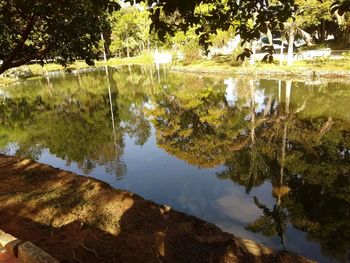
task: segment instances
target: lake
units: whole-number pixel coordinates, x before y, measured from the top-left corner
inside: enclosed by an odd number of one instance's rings
[[[268,80],[251,77],[209,76],[201,74],[187,74],[170,72],[162,67],[158,72],[155,68],[130,66],[116,69],[109,68],[107,75],[104,69],[72,74],[53,73],[42,79],[19,82],[0,88],[0,153],[31,158],[49,165],[93,177],[108,183],[113,187],[132,191],[145,198],[201,218],[217,225],[225,231],[260,242],[276,249],[287,249],[320,262],[350,262],[350,83],[343,82],[316,80],[310,81]]]

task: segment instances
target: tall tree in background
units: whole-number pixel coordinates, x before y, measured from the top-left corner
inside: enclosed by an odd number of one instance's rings
[[[308,43],[312,41],[312,38],[310,34],[300,28],[297,21],[291,19],[291,21],[285,23],[284,28],[283,34],[288,37],[284,37],[285,38],[289,37],[288,38],[288,45],[287,62],[287,66],[289,66],[293,65],[294,57],[294,44],[296,37],[300,37],[306,41]]]
[[[331,7],[331,11],[336,15],[337,21],[343,32],[343,38],[347,44],[350,44],[350,0],[337,0],[336,2],[335,0]]]
[[[330,8],[334,0],[325,0],[321,1],[315,0],[295,0],[299,7],[299,11],[296,17],[297,22],[298,20],[298,25],[305,30],[313,32],[317,32],[318,38],[323,43],[326,39],[326,24],[333,20],[333,16],[331,12]]]
[[[150,36],[149,31],[150,22],[147,11],[142,11],[141,8],[131,7],[127,7],[113,13],[110,18],[111,26],[111,44],[110,49],[112,53],[126,53],[128,58],[131,52],[137,49],[140,51],[144,50],[146,47]]]

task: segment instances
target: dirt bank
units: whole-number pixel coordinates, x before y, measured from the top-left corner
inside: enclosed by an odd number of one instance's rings
[[[222,231],[214,225],[205,222],[195,217],[174,211],[168,207],[158,205],[127,191],[116,190],[105,183],[91,178],[60,170],[29,160],[0,155],[0,228],[9,233],[23,240],[29,240],[62,262],[203,262],[312,262],[288,252],[274,252],[270,249],[248,240],[244,240]]]

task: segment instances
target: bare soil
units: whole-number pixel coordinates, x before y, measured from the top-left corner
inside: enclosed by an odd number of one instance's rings
[[[156,204],[130,192],[117,190],[105,183],[89,177],[78,175],[29,160],[0,155],[0,229],[13,235],[23,240],[29,240],[50,254],[61,262],[79,262],[83,263],[94,262],[197,262],[312,262],[304,258],[289,252],[284,251],[276,252],[252,241],[239,238],[224,232],[214,225],[205,222],[197,218],[173,210],[169,207]]]

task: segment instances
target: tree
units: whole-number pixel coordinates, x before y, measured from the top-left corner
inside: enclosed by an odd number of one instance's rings
[[[98,44],[101,32],[107,32],[104,28],[108,26],[106,22],[106,9],[119,9],[119,5],[109,3],[109,0],[82,0],[40,1],[16,0],[12,1],[0,0],[0,24],[4,26],[0,39],[0,58],[3,62],[0,68],[0,73],[12,67],[16,67],[27,63],[34,59],[38,59],[42,64],[47,59],[55,59],[60,63],[64,65],[75,60],[76,58],[83,59],[89,64],[93,64],[93,59],[98,58]],[[273,29],[283,27],[283,23],[291,16],[295,7],[294,0],[289,0],[281,2],[261,0],[240,1],[218,0],[165,1],[149,0],[147,2],[152,22],[151,28],[156,30],[160,39],[164,39],[167,33],[172,34],[179,30],[185,31],[195,25],[199,25],[195,33],[199,35],[199,42],[205,47],[210,46],[210,37],[220,29],[227,30],[232,26],[236,33],[241,35],[243,41],[249,41],[259,38],[261,32],[266,32],[267,28]],[[133,4],[142,2],[142,0],[125,0]],[[177,19],[169,19],[175,15]]]
[[[112,53],[126,53],[128,58],[130,55],[130,53],[136,49],[142,50],[145,49],[146,44],[149,37],[149,29],[150,21],[148,17],[148,12],[142,11],[135,7],[128,7],[117,11],[113,13],[110,20],[111,24],[111,44],[110,49]]]
[[[330,8],[333,1],[331,0],[325,0],[321,1],[315,0],[297,0],[296,2],[299,7],[299,11],[297,15],[296,14],[296,19],[300,27],[307,31],[311,33],[317,31],[319,40],[322,42],[324,42],[326,38],[326,28],[327,24],[333,20],[333,17]]]
[[[152,22],[151,29],[157,30],[159,38],[164,39],[167,33],[173,34],[179,30],[185,31],[194,25],[199,25],[196,32],[199,36],[199,41],[204,47],[208,47],[210,43],[210,37],[220,29],[227,30],[232,26],[236,33],[241,35],[243,40],[248,41],[256,39],[260,37],[260,32],[266,32],[268,27],[272,29],[283,27],[283,23],[291,16],[295,7],[294,0],[278,1],[254,0],[246,1],[214,0],[192,0],[188,1],[178,0],[167,0],[163,1],[149,0],[148,5],[153,7],[150,9]],[[167,18],[172,16],[176,13],[178,17],[175,22]],[[128,0],[128,2],[133,2],[133,0]],[[137,0],[136,2],[141,2],[141,0]],[[250,22],[254,20],[255,24]]]
[[[349,44],[350,42],[350,0],[337,0],[332,4],[331,9],[331,10],[335,15],[336,16],[338,25],[340,26],[343,32],[343,37],[347,44]]]
[[[107,8],[118,9],[119,5],[115,3],[109,3],[109,0],[75,0],[69,1],[65,0],[57,1],[51,0],[47,1],[41,0],[34,1],[22,0],[0,0],[0,22],[1,26],[0,43],[0,60],[3,62],[0,65],[0,74],[10,68],[17,67],[27,63],[33,60],[39,60],[42,64],[47,59],[54,59],[63,65],[73,61],[77,58],[85,60],[89,65],[93,64],[93,59],[98,58],[98,43],[100,39],[100,33],[108,26],[106,22],[106,12]]]
[[[83,74],[74,78],[63,79],[55,78],[48,81],[44,80],[39,80],[8,88],[9,99],[0,97],[0,149],[6,146],[9,141],[17,141],[16,155],[33,159],[38,159],[45,149],[68,163],[75,162],[79,168],[86,174],[90,174],[98,165],[105,165],[107,173],[114,173],[118,176],[125,174],[126,166],[122,159],[125,145],[124,140],[125,134],[134,139],[136,145],[144,145],[151,133],[151,128],[142,107],[147,99],[146,93],[151,85],[149,74],[135,72],[131,79],[128,72],[120,70],[116,71],[110,70],[111,98],[113,105],[113,120],[111,115],[106,77],[104,72],[96,72],[89,74]],[[32,141],[36,141],[36,145],[31,144]],[[113,124],[117,129],[113,130]]]
[[[290,21],[286,23],[285,24],[285,29],[283,33],[286,36],[288,36],[288,48],[287,61],[287,65],[290,66],[293,64],[294,50],[294,43],[295,39],[297,36],[301,37],[307,41],[308,43],[312,41],[310,34],[305,31],[301,29],[296,21]]]

